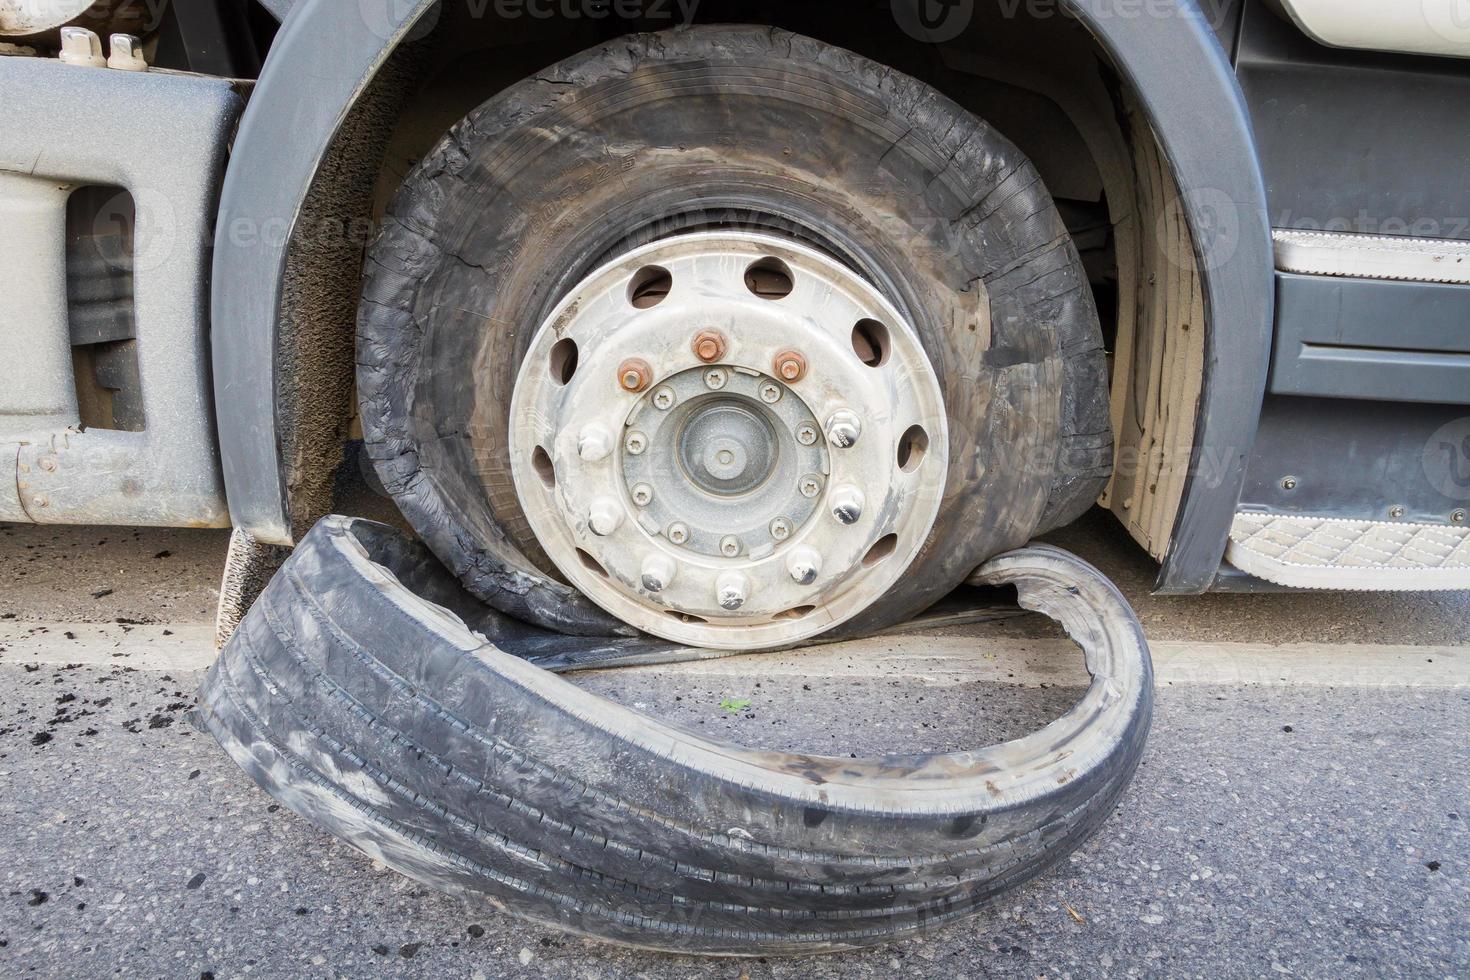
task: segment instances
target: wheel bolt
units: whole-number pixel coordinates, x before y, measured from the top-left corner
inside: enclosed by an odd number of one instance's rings
[[[739,609],[744,603],[748,597],[749,587],[748,579],[744,574],[737,571],[730,571],[721,574],[716,581],[716,595],[718,603],[723,609],[733,611]]]
[[[801,478],[798,485],[798,489],[802,496],[808,498],[814,498],[821,492],[822,486],[822,477],[815,475],[808,475]]]
[[[656,390],[653,395],[652,400],[655,407],[661,410],[667,410],[673,407],[676,401],[676,395],[672,388],[665,386]]]
[[[692,347],[695,356],[705,363],[713,363],[723,358],[727,348],[726,340],[723,334],[716,330],[703,330],[694,337]]]
[[[651,593],[661,592],[671,584],[676,574],[677,566],[669,556],[659,553],[648,556],[643,562],[640,571],[640,578],[643,588]]]
[[[732,535],[723,537],[720,541],[719,546],[721,552],[724,556],[732,558],[738,556],[742,546],[739,538]]]
[[[800,352],[793,349],[787,349],[776,354],[773,362],[775,375],[788,383],[793,383],[801,380],[805,375],[807,368],[806,360]]]
[[[647,506],[652,502],[654,495],[653,488],[648,484],[644,483],[640,483],[633,488],[631,493],[634,503],[641,507]]]
[[[801,546],[792,550],[786,560],[786,567],[793,580],[802,585],[811,585],[819,575],[821,570],[821,556],[815,549],[805,546]]]
[[[861,433],[861,422],[855,412],[843,409],[833,413],[826,423],[826,432],[829,442],[838,448],[845,449],[849,448],[856,444]]]
[[[641,392],[652,382],[652,369],[646,361],[638,358],[630,358],[622,363],[618,370],[619,384],[626,391],[633,393]]]
[[[722,368],[714,368],[707,371],[704,376],[704,380],[707,387],[714,390],[722,389],[726,384],[728,380],[728,372]]]
[[[666,535],[671,542],[677,545],[684,545],[689,539],[690,533],[687,525],[680,522],[676,522],[669,525],[666,531]]]
[[[802,423],[796,430],[796,438],[799,443],[804,446],[810,446],[816,443],[819,433],[815,425],[808,423]]]
[[[625,438],[625,450],[630,454],[635,456],[640,455],[647,449],[647,437],[642,433],[638,431],[634,431],[627,434]]]
[[[833,492],[830,507],[832,515],[841,523],[849,526],[854,524],[861,518],[865,502],[864,494],[856,487],[851,485],[843,485],[836,488]]]
[[[578,437],[578,454],[581,459],[588,462],[595,462],[605,458],[611,453],[613,446],[613,438],[606,426],[598,422],[592,422],[583,428]]]
[[[779,385],[773,382],[766,382],[760,385],[759,391],[762,401],[769,404],[773,404],[779,401],[782,396],[781,389]]]
[[[781,517],[772,521],[769,527],[770,536],[777,541],[783,541],[787,539],[792,532],[792,527],[791,523],[788,519]]]
[[[593,501],[589,508],[589,526],[593,533],[599,536],[607,536],[615,532],[622,522],[623,516],[622,508],[611,498],[603,497]]]

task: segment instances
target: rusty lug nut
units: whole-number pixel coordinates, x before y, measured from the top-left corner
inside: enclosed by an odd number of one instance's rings
[[[42,471],[50,473],[57,471],[57,461],[52,457],[42,457],[38,462],[39,467]]]
[[[622,389],[631,393],[642,392],[652,382],[652,369],[646,361],[638,358],[630,358],[622,363],[618,370],[618,376],[619,384]]]
[[[692,349],[696,357],[706,363],[711,363],[721,360],[724,356],[727,349],[727,342],[723,334],[716,330],[703,330],[694,337],[692,344]]]
[[[790,349],[779,352],[774,359],[774,372],[777,377],[788,383],[795,383],[803,378],[807,369],[806,358],[798,351]]]

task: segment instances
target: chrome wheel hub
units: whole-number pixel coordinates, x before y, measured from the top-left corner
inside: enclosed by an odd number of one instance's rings
[[[923,544],[937,513],[947,467],[947,438],[940,385],[912,329],[872,286],[848,269],[810,248],[763,234],[706,232],[653,243],[594,271],[561,302],[531,344],[513,394],[510,446],[513,475],[528,520],[553,561],[572,583],[609,611],[649,633],[701,647],[751,650],[799,641],[854,616],[892,586]]]

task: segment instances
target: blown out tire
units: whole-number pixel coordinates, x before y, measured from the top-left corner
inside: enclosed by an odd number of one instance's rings
[[[483,897],[517,914],[602,939],[670,950],[748,955],[840,949],[882,942],[955,921],[1067,855],[1107,817],[1139,760],[1152,713],[1151,666],[1138,623],[1117,591],[1094,570],[1066,552],[1035,546],[994,559],[976,574],[982,583],[1014,583],[1023,604],[1060,620],[1084,651],[1093,682],[1084,698],[1062,718],[1024,739],[970,752],[857,760],[749,750],[712,741],[598,697],[500,650],[446,609],[475,607],[418,547],[380,526],[329,517],[305,538],[222,653],[201,691],[201,721],[259,784],[289,808],[405,874],[438,888]],[[412,580],[431,602],[405,587],[394,571]]]
[[[474,593],[502,610],[560,629],[590,634],[606,629],[607,617],[555,580],[517,501],[506,447],[509,405],[518,365],[545,316],[582,276],[611,257],[666,234],[731,224],[778,231],[827,250],[874,282],[914,325],[943,385],[951,436],[945,501],[929,539],[899,586],[843,629],[854,634],[909,617],[947,593],[981,561],[1079,515],[1100,493],[1112,459],[1102,341],[1086,275],[1054,204],[1030,162],[1002,135],[927,85],[848,51],[769,28],[721,26],[626,37],[568,59],[502,92],[456,125],[405,180],[368,255],[359,325],[359,389],[367,447],[385,485],[426,543]]]

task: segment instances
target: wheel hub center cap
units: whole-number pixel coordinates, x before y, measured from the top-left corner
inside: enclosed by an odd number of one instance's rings
[[[723,400],[710,406],[698,408],[684,424],[678,438],[678,456],[684,470],[697,486],[711,494],[724,496],[744,494],[758,487],[768,479],[776,465],[777,439],[773,426],[753,408],[748,408],[733,400]]]
[[[517,492],[537,537],[568,580],[610,611],[647,632],[700,646],[743,649],[797,642],[855,615],[890,588],[923,544],[937,512],[947,469],[947,436],[939,383],[911,327],[875,289],[855,273],[810,248],[766,235],[712,232],[682,236],[648,245],[593,272],[561,302],[531,344],[513,395],[510,447]]]

